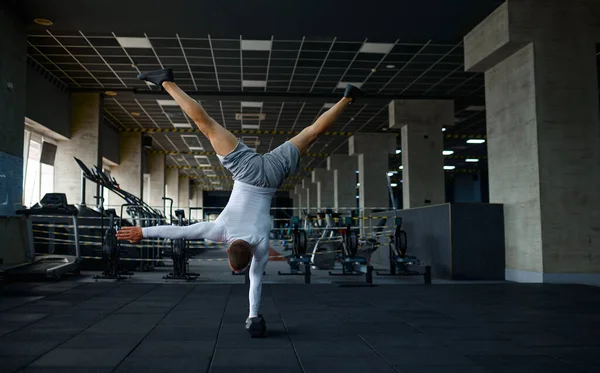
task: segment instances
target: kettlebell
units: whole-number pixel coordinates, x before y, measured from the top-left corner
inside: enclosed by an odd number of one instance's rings
[[[251,338],[260,338],[266,336],[266,323],[262,315],[258,314],[260,315],[257,317],[248,318],[246,321],[246,328]]]

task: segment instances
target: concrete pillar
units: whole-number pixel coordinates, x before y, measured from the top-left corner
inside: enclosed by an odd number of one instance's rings
[[[356,173],[358,169],[358,157],[349,155],[339,154],[332,154],[327,159],[327,170],[333,172],[334,206],[335,210],[340,213],[346,213],[350,210],[356,209],[356,197],[357,193],[356,182],[357,178]]]
[[[328,169],[319,168],[312,171],[312,179],[313,185],[316,185],[317,193],[317,207],[322,210],[327,209],[334,209],[334,193],[333,172],[326,170]]]
[[[301,184],[297,184],[294,188],[294,193],[295,197],[294,202],[294,216],[302,217],[301,216],[301,212],[304,207],[305,209],[306,201],[306,197],[304,192],[303,194],[303,188]]]
[[[143,176],[142,161],[143,157],[142,134],[135,132],[122,132],[120,142],[120,162],[118,167],[111,171],[111,175],[116,179],[119,184],[121,189],[141,198],[143,194]]]
[[[201,186],[199,185],[195,185],[194,183],[193,187],[195,188],[193,203],[192,207],[197,207],[195,208],[203,207],[203,190]],[[199,209],[197,210],[192,211],[192,217],[196,219],[202,219],[203,215],[203,210]]]
[[[164,204],[162,199],[165,195],[166,175],[165,170],[166,164],[165,155],[161,154],[152,154],[148,156],[150,176],[150,187],[148,192],[149,198],[147,202],[153,207],[162,210]]]
[[[2,203],[0,203],[0,215],[14,215],[15,210],[20,208],[22,200],[24,137],[24,131],[26,96],[27,33],[20,17],[5,8],[9,5],[3,4],[0,8],[0,31],[2,35],[2,41],[0,45],[0,158],[0,172],[3,176],[0,180],[0,186]]]
[[[490,203],[504,203],[507,280],[524,282],[571,282],[600,284],[600,209],[600,126],[596,42],[600,41],[600,28],[597,21],[600,5],[597,1],[553,2],[538,0],[508,0],[465,37],[465,70],[473,72],[485,72],[487,121]]]
[[[309,213],[315,213],[317,210],[317,190],[316,185],[312,184],[312,177],[307,177],[302,180],[303,191],[306,198],[306,202],[303,207],[303,210],[305,210]]]
[[[454,125],[454,102],[449,100],[394,100],[389,105],[389,124],[391,129],[401,129],[403,177],[403,208],[405,209],[445,203],[445,184],[443,148],[443,127]]]
[[[72,93],[71,98],[71,138],[67,141],[62,141],[58,143],[54,167],[56,171],[54,182],[54,190],[66,194],[68,202],[72,204],[82,202],[81,189],[81,170],[74,160],[74,156],[78,158],[91,170],[95,166],[102,167],[102,163],[100,151],[100,124],[103,120],[103,100],[99,93]],[[97,193],[97,185],[87,181],[86,186],[85,202],[92,207],[97,204],[94,197]],[[116,175],[111,172],[112,177]]]
[[[190,178],[186,175],[179,175],[179,184],[178,182],[179,190],[179,208],[185,210],[187,217],[188,211],[189,206],[190,208]]]
[[[175,168],[167,168],[165,173],[166,175],[166,180],[165,193],[167,198],[171,198],[173,201],[173,209],[178,208],[179,204],[179,170]],[[167,208],[169,207],[167,203]]]
[[[389,158],[389,154],[395,153],[396,147],[396,136],[390,134],[366,133],[353,135],[349,140],[349,154],[358,156],[359,185],[359,205],[361,210],[361,214],[368,214],[370,209],[389,209],[390,201],[387,177]]]

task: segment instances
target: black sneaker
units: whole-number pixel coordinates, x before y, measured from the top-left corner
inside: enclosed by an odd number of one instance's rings
[[[350,84],[347,84],[346,91],[345,89],[344,97],[352,99],[351,104],[355,102],[357,98],[362,97],[366,94],[363,91],[357,87]]]
[[[166,81],[170,82],[174,82],[174,77],[173,72],[171,68],[165,68],[167,69],[162,69],[145,73],[141,73],[136,77],[141,80],[150,82],[156,85],[162,89],[162,83]]]

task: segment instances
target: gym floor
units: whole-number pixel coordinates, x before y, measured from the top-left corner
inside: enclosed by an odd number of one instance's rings
[[[580,285],[500,284],[421,284],[365,286],[361,283],[331,284],[268,284],[264,286],[261,310],[267,322],[269,334],[265,339],[250,339],[243,326],[247,311],[247,287],[242,283],[233,284],[124,282],[90,282],[68,279],[54,283],[14,283],[0,286],[0,372],[262,372],[439,372],[443,373],[508,372],[600,372],[600,289]]]

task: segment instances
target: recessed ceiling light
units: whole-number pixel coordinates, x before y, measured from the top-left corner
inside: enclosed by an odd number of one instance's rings
[[[391,185],[390,183],[391,187],[396,187],[399,185],[396,183],[391,183]]]
[[[178,106],[177,102],[174,100],[164,100],[158,99],[156,100],[158,104],[158,105],[163,106]]]
[[[348,83],[349,84],[356,86],[357,88],[361,88],[363,84],[362,82],[340,82],[337,84],[337,88],[345,89]]]
[[[446,130],[446,129],[444,126],[442,129],[442,132],[445,132]]]
[[[395,65],[391,64],[386,65],[386,68],[389,69],[394,69],[395,67]]]
[[[450,150],[445,150],[441,153],[446,156],[454,154],[454,151]]]
[[[105,91],[105,95],[110,96],[116,96],[117,94],[117,92],[113,91]]]
[[[446,170],[453,170],[457,167],[453,166],[444,166],[443,169]]]
[[[361,47],[359,51],[361,53],[371,53],[386,54],[390,52],[394,46],[394,44],[390,43],[375,43],[365,42]]]
[[[266,87],[267,82],[266,81],[252,80],[242,80],[242,86],[245,87],[257,87],[262,88]]]
[[[479,162],[479,159],[471,158],[467,158],[466,160],[465,158],[465,162]]]
[[[397,149],[395,152],[396,154],[400,154],[401,153],[401,149]]]
[[[263,102],[246,101],[242,101],[241,104],[242,107],[255,108],[262,108],[263,106]]]
[[[126,48],[131,48],[150,49],[153,47],[149,39],[145,37],[116,37],[117,40],[121,47]]]
[[[474,144],[480,144],[485,143],[485,140],[483,139],[471,139],[467,140],[467,143]]]
[[[270,51],[272,47],[272,41],[270,40],[242,40],[241,43],[241,48],[242,50],[251,51]]]
[[[135,117],[137,117],[141,115],[139,112],[131,112],[131,115]]]
[[[399,169],[402,170],[403,168],[402,164],[400,167],[399,165]]]
[[[256,124],[242,124],[242,129],[259,129],[260,127],[260,125]]]
[[[173,123],[173,126],[177,128],[191,128],[191,125],[188,123]]]
[[[35,23],[42,26],[52,26],[53,24],[53,22],[51,20],[43,18],[36,18],[35,20],[34,18],[34,23]]]

